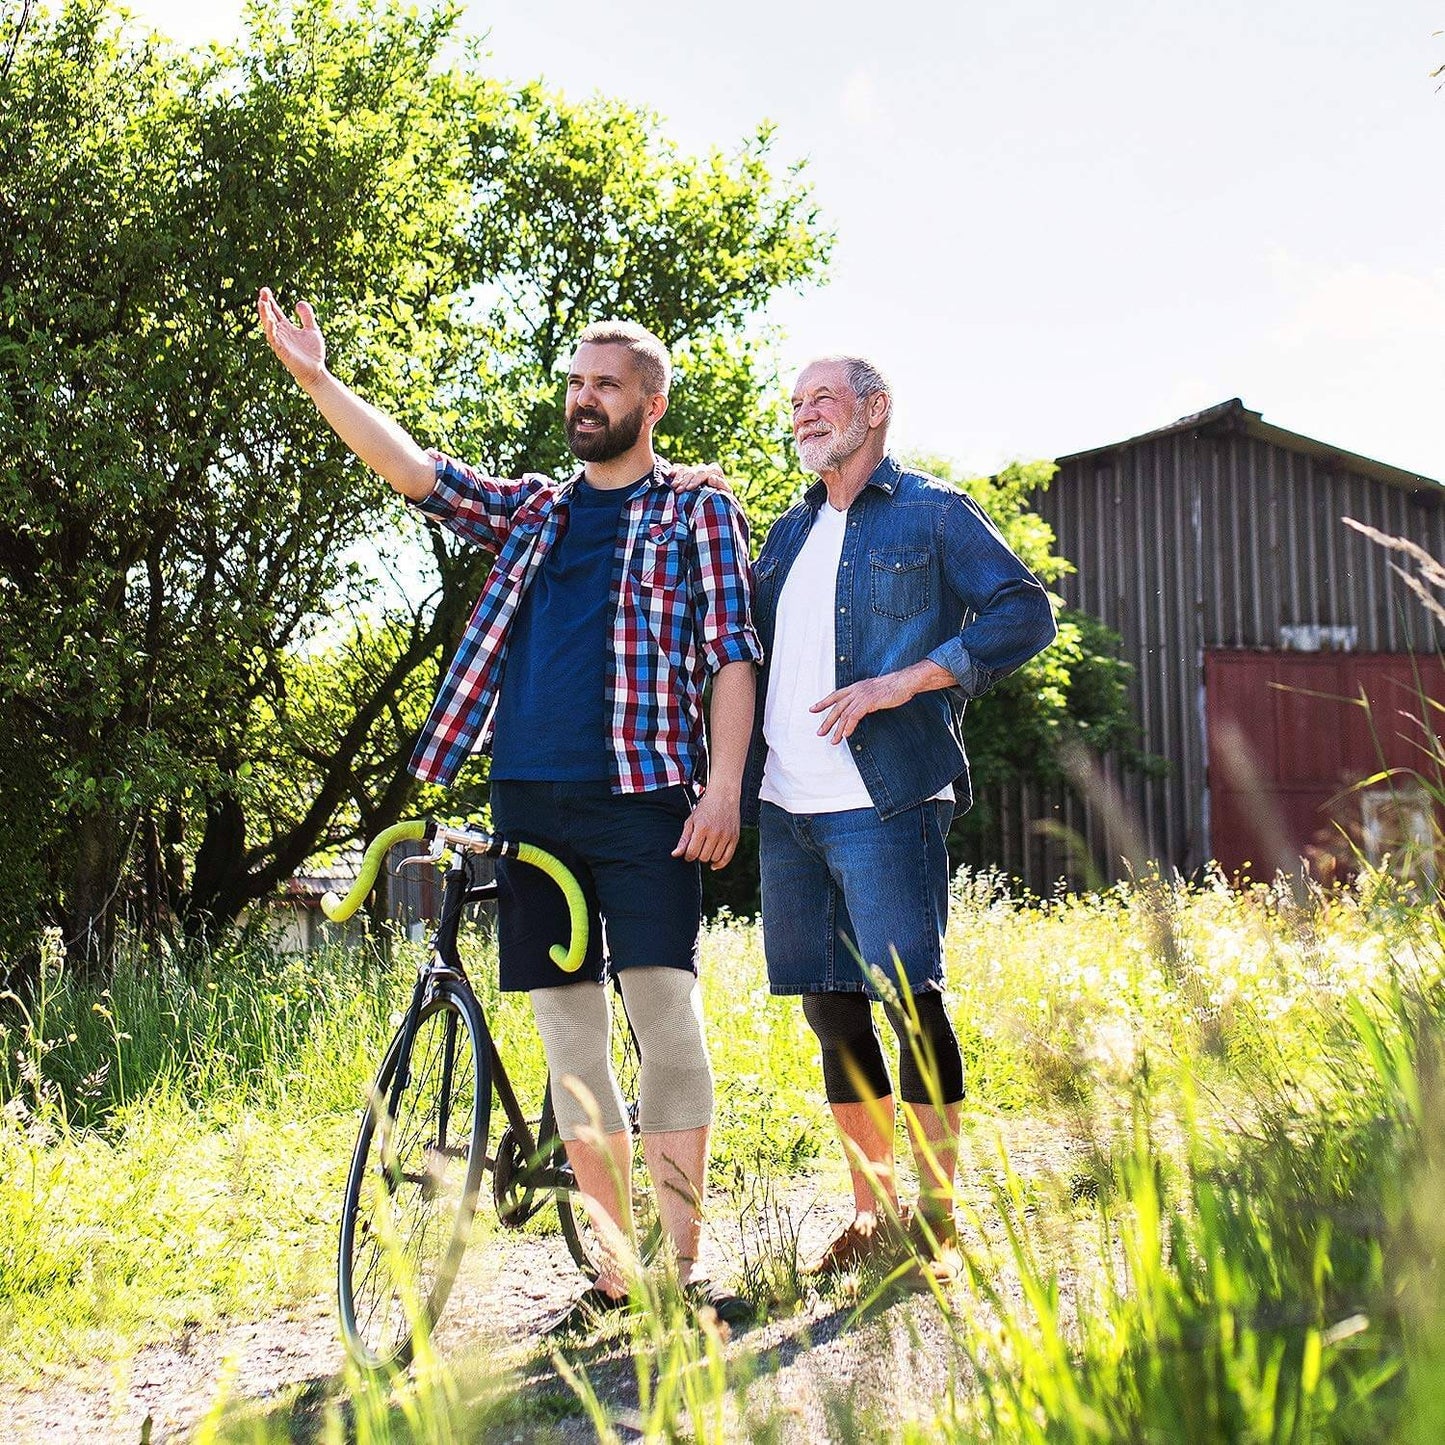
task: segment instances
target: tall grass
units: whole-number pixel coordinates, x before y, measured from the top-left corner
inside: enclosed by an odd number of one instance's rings
[[[1096,1205],[1096,1264],[1042,1253],[1015,1177],[1006,1170],[992,1200],[1007,1241],[1002,1250],[970,1253],[970,1282],[984,1309],[952,1313],[953,1339],[976,1367],[980,1392],[967,1411],[938,1422],[943,1438],[1021,1441],[1430,1441],[1445,1438],[1445,1367],[1440,1270],[1445,1223],[1440,1124],[1445,995],[1437,976],[1417,990],[1389,985],[1373,999],[1343,1001],[1332,1012],[1328,1047],[1307,1082],[1268,1094],[1240,1129],[1222,1135],[1193,1114],[1188,1097],[1163,1096],[1184,1114],[1160,1128],[1160,1096],[1146,1073],[1136,1078],[1131,1137],[1115,1160]]]
[[[368,952],[327,955],[302,964],[253,947],[213,957],[196,971],[149,957],[118,969],[113,984],[96,998],[75,984],[55,943],[49,941],[37,992],[26,1004],[12,999],[3,1032],[3,1109],[0,1113],[0,1350],[7,1373],[114,1356],[142,1341],[231,1314],[261,1313],[315,1292],[329,1267],[328,1233],[335,1225],[351,1110],[389,1027],[392,987]]]
[[[1004,1440],[1433,1439],[1444,1389],[1439,1221],[1445,1217],[1440,940],[1435,911],[1385,876],[1300,901],[1290,889],[1144,881],[1096,896],[1044,900],[1010,897],[994,879],[975,875],[955,885],[947,968],[969,1076],[975,1138],[993,1117],[1046,1112],[1074,1131],[1081,1151],[1052,1195],[983,1158],[967,1169],[974,1210],[969,1289],[939,1297],[960,1376],[977,1382],[938,1406],[925,1437]],[[39,996],[7,1019],[0,1076],[0,1368],[13,1382],[71,1362],[117,1357],[178,1328],[329,1295],[337,1212],[357,1105],[404,997],[415,952],[401,945],[389,963],[367,951],[286,960],[246,947],[186,971],[149,958],[132,960],[101,998],[78,990],[52,946]],[[704,999],[719,1081],[714,1227],[744,1215],[767,1225],[742,1266],[751,1291],[783,1310],[798,1296],[796,1234],[775,1210],[777,1181],[833,1147],[812,1044],[795,1001],[767,997],[756,924],[722,918],[704,940]],[[745,1363],[723,1368],[720,1344],[658,1308],[631,1340],[647,1431],[721,1439],[747,1419]],[[430,1364],[408,1385],[350,1382],[347,1405],[321,1433],[366,1440],[467,1438],[517,1416],[518,1396],[496,1380],[459,1384]],[[467,943],[474,978],[525,1096],[539,1090],[543,1062],[522,999],[497,996],[485,937]],[[900,1439],[915,1431],[861,1399],[830,1403],[835,1436],[880,1418]],[[599,1434],[615,1429],[600,1386],[578,1371],[572,1381]],[[225,1438],[270,1438],[273,1424],[218,1413],[211,1429]]]

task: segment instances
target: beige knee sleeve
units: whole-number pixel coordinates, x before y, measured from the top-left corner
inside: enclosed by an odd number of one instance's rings
[[[700,997],[696,977],[689,971],[664,966],[620,970],[618,975],[629,1020],[638,1041],[641,1059],[639,1094],[639,1127],[643,1134],[693,1129],[711,1124],[714,1104],[713,1078],[704,1038]]]
[[[627,1127],[624,1106],[610,1059],[610,1010],[608,989],[599,983],[582,982],[528,991],[547,1060],[558,1131],[563,1140],[576,1140],[581,1130],[593,1123],[588,1109],[567,1084],[574,1080],[595,1100],[600,1128],[605,1135],[621,1132]]]

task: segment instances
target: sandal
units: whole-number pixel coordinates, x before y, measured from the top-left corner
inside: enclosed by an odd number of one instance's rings
[[[616,1296],[607,1293],[594,1285],[588,1289],[555,1321],[543,1331],[544,1338],[565,1338],[593,1332],[612,1315],[635,1312],[631,1294]]]

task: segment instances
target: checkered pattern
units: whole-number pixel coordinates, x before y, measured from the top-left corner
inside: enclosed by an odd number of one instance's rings
[[[677,494],[659,468],[628,506],[612,574],[612,657],[606,693],[615,792],[638,792],[702,780],[707,767],[702,692],[707,675],[730,661],[761,661],[761,648],[752,625],[746,520],[733,498],[710,489]],[[446,784],[454,780],[470,753],[488,749],[512,623],[524,591],[567,525],[569,492],[581,473],[563,483],[533,474],[514,482],[487,477],[437,452],[435,490],[417,507],[431,519],[497,556],[411,759],[411,770],[422,779]],[[566,712],[566,679],[558,679],[558,718]]]

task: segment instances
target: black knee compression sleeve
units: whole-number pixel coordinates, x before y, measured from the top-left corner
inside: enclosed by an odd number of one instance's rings
[[[913,996],[918,1018],[917,1027],[912,1024],[906,1008],[887,1007],[888,1018],[899,1038],[899,1096],[902,1101],[914,1104],[932,1104],[936,1099],[945,1104],[961,1102],[965,1094],[961,1051],[940,992],[930,990]],[[929,1088],[929,1074],[935,1078],[936,1091]]]
[[[855,1103],[890,1095],[891,1085],[867,995],[859,992],[807,994],[802,997],[804,1017],[819,1040],[826,1097],[831,1104]]]

